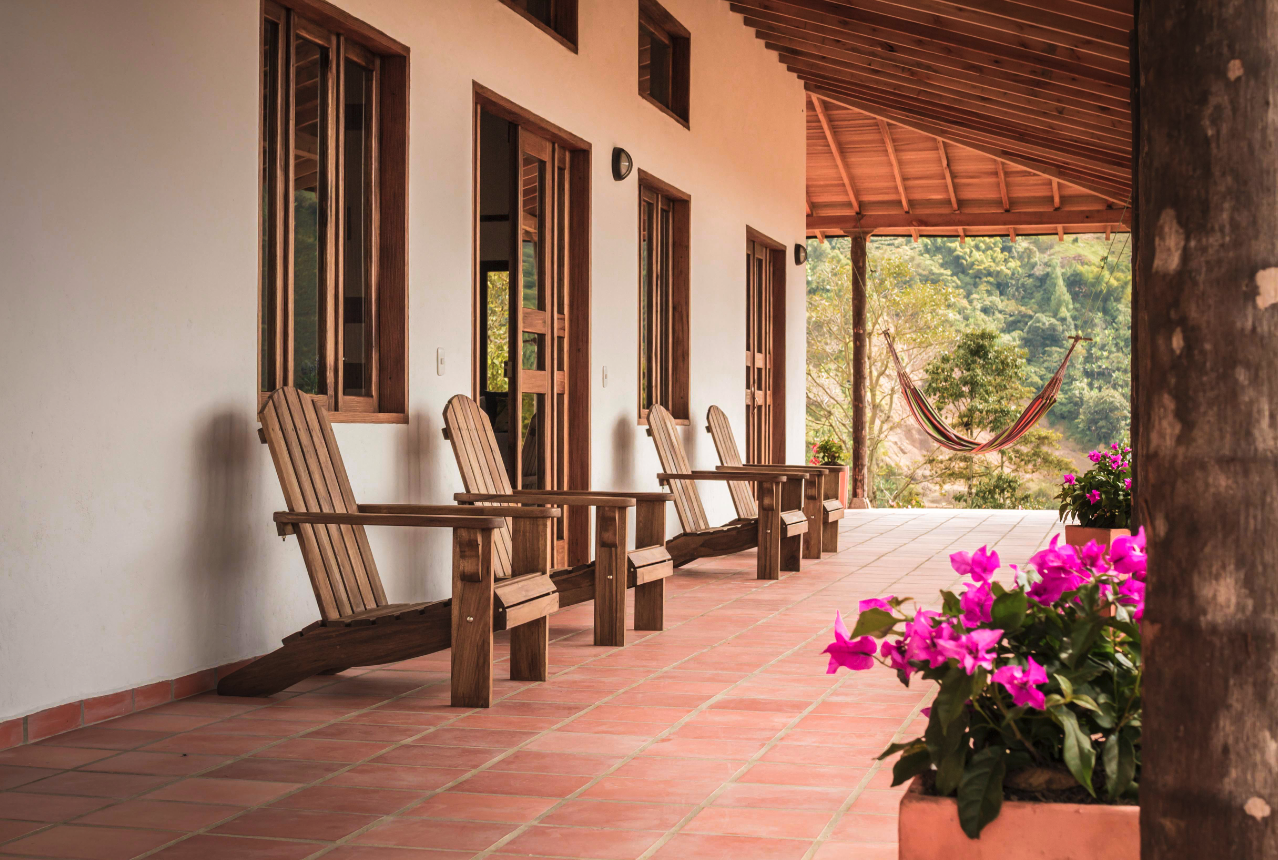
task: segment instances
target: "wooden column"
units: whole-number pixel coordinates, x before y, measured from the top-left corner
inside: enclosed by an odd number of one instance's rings
[[[1142,493],[1139,466],[1139,459],[1142,452],[1141,425],[1138,403],[1142,380],[1147,379],[1147,371],[1138,364],[1137,357],[1142,354],[1139,345],[1144,338],[1145,315],[1141,299],[1140,280],[1137,266],[1139,241],[1139,209],[1137,205],[1140,165],[1140,89],[1138,32],[1134,29],[1129,33],[1131,92],[1132,152],[1131,195],[1128,208],[1130,253],[1132,262],[1131,295],[1131,324],[1130,339],[1133,358],[1130,369],[1130,438],[1136,454],[1132,460],[1133,529],[1146,521],[1141,509]]]
[[[867,313],[866,284],[867,254],[867,233],[855,232],[850,235],[850,251],[853,294],[852,308],[853,318],[853,429],[851,468],[849,494],[852,498],[864,498],[868,497],[867,472],[867,399],[868,349],[866,325]]]
[[[1190,0],[1140,1],[1139,36],[1141,91],[1139,294],[1145,325],[1138,340],[1141,503],[1149,536],[1148,602],[1144,622],[1146,658],[1141,823],[1142,860],[1220,857],[1241,860],[1278,858],[1278,574],[1278,214],[1278,135],[1274,134],[1273,100],[1278,88],[1278,0],[1223,4]]]

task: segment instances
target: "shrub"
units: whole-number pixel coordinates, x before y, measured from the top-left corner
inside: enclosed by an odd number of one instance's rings
[[[834,438],[827,438],[813,446],[813,464],[836,465],[847,465],[847,452],[843,444]]]
[[[1089,453],[1089,458],[1095,465],[1081,476],[1063,474],[1061,489],[1056,497],[1060,502],[1059,515],[1062,522],[1072,515],[1081,526],[1101,528],[1127,528],[1131,522],[1132,489],[1131,472],[1132,453],[1130,447],[1120,447],[1118,443],[1112,443],[1110,451],[1094,450]]]
[[[1141,620],[1144,608],[1145,542],[1143,530],[1135,537],[1118,537],[1108,549],[1092,541],[1084,549],[1058,545],[1059,536],[1028,561],[1032,572],[1011,567],[1016,581],[1011,589],[993,581],[1001,560],[986,548],[951,555],[952,567],[970,578],[962,595],[942,590],[943,610],[904,611],[913,598],[888,597],[861,601],[859,617],[851,634],[837,615],[827,671],[868,669],[877,661],[895,670],[904,686],[916,675],[940,684],[923,737],[890,745],[879,758],[901,753],[893,768],[894,786],[931,770],[937,794],[956,797],[961,827],[973,839],[999,814],[1009,773],[1022,786],[1064,770],[1093,797],[1111,802],[1136,794],[1140,773],[1141,715]],[[1093,784],[1098,753],[1102,763],[1103,785]]]

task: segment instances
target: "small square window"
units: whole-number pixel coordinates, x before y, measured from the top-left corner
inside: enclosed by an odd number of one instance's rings
[[[690,53],[690,32],[654,0],[639,0],[638,70],[640,95],[687,127],[689,119]]]
[[[578,27],[578,0],[499,0],[504,4],[528,20],[575,53],[577,49]]]

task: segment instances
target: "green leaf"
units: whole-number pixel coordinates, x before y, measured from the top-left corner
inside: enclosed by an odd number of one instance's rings
[[[983,827],[999,815],[1003,798],[1003,781],[1006,771],[1005,752],[1001,747],[991,746],[975,754],[963,774],[958,788],[957,801],[961,827],[968,837],[974,839],[978,838]]]
[[[1083,694],[1077,694],[1071,699],[1071,703],[1078,706],[1097,713],[1098,714],[1103,714],[1101,709],[1091,697]]]
[[[892,787],[901,784],[927,769],[931,766],[931,758],[928,749],[924,748],[909,754],[902,755],[893,766],[893,778]]]
[[[933,705],[933,713],[939,715],[940,727],[943,731],[948,731],[949,726],[963,713],[966,702],[971,698],[972,680],[960,667],[952,667],[941,682],[940,688]]]
[[[966,766],[969,749],[966,743],[959,743],[953,749],[949,750],[938,766],[935,789],[941,796],[950,796],[958,788]],[[959,737],[963,738],[963,732],[958,732]]]
[[[1081,728],[1074,713],[1065,707],[1059,706],[1051,710],[1052,717],[1064,730],[1063,758],[1072,775],[1095,797],[1095,791],[1092,785],[1092,775],[1095,765],[1096,754],[1089,737]]]
[[[1054,674],[1054,675],[1062,689],[1062,693],[1066,700],[1070,700],[1074,694],[1072,683],[1065,677],[1059,674]]]
[[[851,636],[855,638],[865,635],[871,635],[877,638],[881,638],[887,635],[897,623],[897,619],[889,613],[879,608],[870,608],[861,613]]]
[[[899,752],[908,750],[925,749],[925,747],[922,740],[917,738],[911,741],[902,743],[891,743],[876,759],[881,761]]]
[[[1066,656],[1066,664],[1071,668],[1078,664],[1079,659],[1090,651],[1092,647],[1108,619],[1090,616],[1082,619],[1075,625],[1069,637]]]
[[[1022,591],[1018,590],[1003,594],[994,600],[991,612],[992,619],[991,623],[993,627],[1002,629],[1007,633],[1013,632],[1021,627],[1024,622],[1027,609],[1027,595]]]
[[[1108,761],[1106,765],[1108,796],[1116,799],[1126,793],[1131,786],[1135,775],[1136,767],[1136,758],[1134,746],[1126,732],[1111,737],[1111,741],[1116,737],[1118,741],[1117,748],[1115,773],[1111,776]]]
[[[953,616],[961,615],[963,614],[959,598],[952,592],[944,590],[940,592],[943,602],[943,607],[946,613]]]

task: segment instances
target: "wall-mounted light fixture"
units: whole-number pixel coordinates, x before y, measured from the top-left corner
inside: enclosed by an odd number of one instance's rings
[[[796,243],[794,246],[794,260],[796,265],[801,265],[805,263],[808,256],[806,248],[806,245]]]
[[[621,181],[628,177],[633,168],[633,161],[631,155],[625,150],[619,147],[614,147],[612,154],[612,173],[614,180]]]

